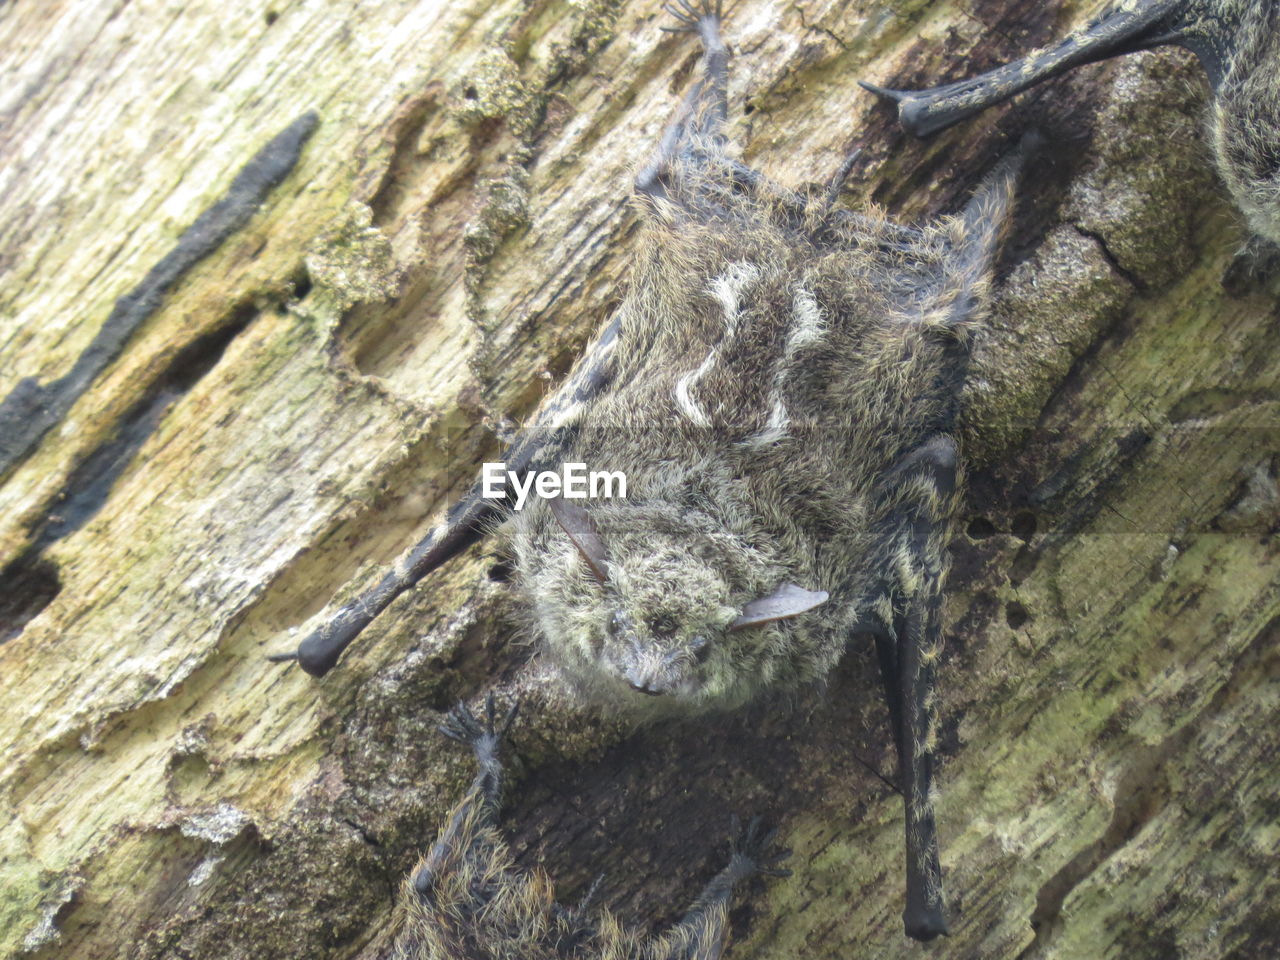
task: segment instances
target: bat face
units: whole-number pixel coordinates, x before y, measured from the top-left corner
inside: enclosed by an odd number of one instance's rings
[[[744,608],[768,594],[783,572],[775,550],[759,547],[727,528],[722,518],[701,509],[682,509],[673,499],[605,505],[585,511],[607,552],[607,577],[602,581],[572,539],[562,531],[546,506],[520,514],[511,531],[520,585],[526,597],[531,624],[571,685],[598,701],[638,714],[686,713],[737,706],[786,667],[796,649],[808,646],[797,634],[825,627],[816,615],[805,616],[819,594],[810,594],[809,606],[777,618],[743,624]]]

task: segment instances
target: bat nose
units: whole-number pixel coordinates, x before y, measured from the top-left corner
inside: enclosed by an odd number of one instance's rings
[[[668,693],[671,688],[671,680],[665,669],[661,652],[643,647],[639,642],[634,641],[629,654],[620,666],[622,678],[636,691],[647,696],[660,696]]]
[[[660,679],[661,675],[656,665],[651,661],[633,664],[625,672],[625,679],[632,688],[638,692],[648,696],[659,696],[665,694],[669,686]]]
[[[650,696],[660,696],[666,691],[654,687],[652,680],[628,680],[631,687],[638,692]]]

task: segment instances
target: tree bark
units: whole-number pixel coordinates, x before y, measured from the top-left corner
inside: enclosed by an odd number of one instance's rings
[[[629,180],[686,87],[699,52],[693,37],[663,33],[659,4],[605,0],[125,2],[17,0],[0,11],[6,78],[0,135],[0,398],[27,376],[47,385],[70,370],[112,312],[270,137],[312,108],[321,121],[297,164],[251,219],[182,276],[0,489],[0,955],[152,958],[373,957],[385,954],[395,888],[470,776],[470,758],[434,732],[443,709],[493,686],[524,701],[506,819],[522,864],[547,866],[567,903],[603,873],[602,900],[634,924],[670,923],[721,864],[729,812],[767,814],[794,850],[792,878],[759,886],[735,918],[735,958],[918,956],[901,932],[902,830],[887,723],[871,652],[854,648],[824,690],[796,691],[733,716],[633,731],[568,700],[511,626],[515,601],[475,548],[392,605],[323,681],[265,661],[374,579],[499,450],[491,426],[527,416],[622,297],[637,233]],[[950,212],[1027,126],[1038,126],[1051,144],[1026,181],[967,393],[968,501],[954,548],[941,691],[940,832],[953,935],[930,950],[949,958],[1262,957],[1278,952],[1280,672],[1280,334],[1274,290],[1229,299],[1219,281],[1244,234],[1212,172],[1198,123],[1207,87],[1193,57],[1175,49],[1081,70],[924,144],[909,140],[855,78],[903,88],[967,77],[1056,37],[1083,18],[1091,4],[737,1],[727,14],[734,135],[747,161],[787,185],[825,181],[851,149],[862,148],[843,202],[878,202],[906,221]]]

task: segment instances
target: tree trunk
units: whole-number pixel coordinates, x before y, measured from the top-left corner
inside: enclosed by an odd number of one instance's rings
[[[871,650],[853,649],[824,690],[795,692],[729,717],[632,731],[571,702],[511,630],[514,602],[484,547],[470,550],[392,605],[322,682],[266,660],[372,581],[500,449],[490,427],[527,416],[620,299],[637,238],[629,180],[686,87],[699,52],[693,37],[664,33],[658,3],[195,0],[189,3],[16,0],[0,12],[6,66],[0,153],[0,398],[29,376],[48,386],[72,369],[110,315],[270,137],[312,108],[321,120],[297,164],[252,218],[181,275],[2,481],[0,507],[0,954],[42,957],[343,958],[384,954],[396,886],[470,776],[470,757],[434,732],[442,709],[494,686],[525,703],[505,818],[522,864],[545,864],[567,903],[603,873],[601,900],[630,922],[655,926],[675,919],[724,857],[729,812],[767,814],[794,850],[792,878],[758,886],[735,920],[737,959],[919,956],[901,932],[902,827],[886,718]],[[1093,4],[737,1],[727,13],[734,135],[747,161],[785,184],[825,181],[854,146],[863,149],[843,198],[913,221],[950,211],[1030,124],[1050,141],[1026,182],[967,396],[968,501],[955,544],[941,682],[940,832],[953,935],[930,950],[943,957],[1264,957],[1278,952],[1280,581],[1280,337],[1274,293],[1227,298],[1219,280],[1244,234],[1214,177],[1198,124],[1207,86],[1191,55],[1175,49],[1084,69],[924,144],[909,140],[856,78],[907,88],[968,76],[1060,35]]]

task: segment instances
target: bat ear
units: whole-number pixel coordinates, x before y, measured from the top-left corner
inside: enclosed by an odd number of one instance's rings
[[[727,629],[733,631],[755,625],[798,615],[816,607],[827,601],[830,595],[825,591],[809,591],[793,584],[783,584],[772,594],[748,603],[743,607],[742,614],[729,625]]]
[[[609,572],[607,552],[603,541],[596,530],[587,510],[581,506],[558,497],[547,500],[554,518],[576,547],[597,580],[603,584],[608,582]]]

